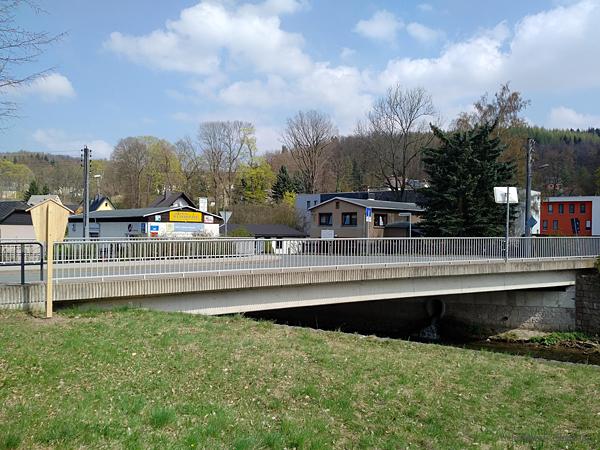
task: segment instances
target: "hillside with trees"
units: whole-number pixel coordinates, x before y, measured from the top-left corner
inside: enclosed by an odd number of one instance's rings
[[[152,136],[131,136],[120,139],[108,160],[92,160],[90,192],[109,195],[118,207],[142,207],[164,192],[182,190],[195,199],[201,196],[209,197],[212,211],[228,208],[236,213],[236,221],[261,222],[278,221],[293,224],[295,219],[293,208],[296,193],[337,192],[373,189],[390,189],[398,200],[406,200],[406,193],[422,186],[432,175],[425,170],[424,149],[430,152],[442,143],[441,134],[432,132],[429,125],[440,126],[433,98],[423,89],[406,89],[395,85],[377,100],[353,133],[347,136],[340,136],[332,119],[320,111],[300,111],[288,120],[281,137],[283,144],[282,150],[264,153],[257,149],[254,124],[241,121],[200,122],[194,137],[186,136],[174,143]],[[511,162],[515,168],[515,184],[523,187],[526,138],[535,138],[533,186],[545,195],[592,195],[600,193],[600,129],[578,130],[551,130],[528,125],[523,115],[530,102],[506,83],[492,96],[486,94],[474,103],[471,112],[460,114],[446,131],[468,132],[483,126],[491,126],[491,139],[498,139],[504,149],[499,157],[500,162]],[[23,198],[34,180],[39,189],[58,194],[67,203],[80,202],[82,193],[82,172],[80,158],[35,152],[0,153],[0,193],[3,198]],[[283,219],[277,215],[281,209],[286,211]]]

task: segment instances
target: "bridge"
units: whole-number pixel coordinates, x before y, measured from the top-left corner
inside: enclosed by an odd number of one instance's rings
[[[362,239],[204,239],[170,240],[140,239],[91,241],[73,240],[55,244],[53,284],[56,304],[107,306],[131,305],[173,311],[206,314],[239,313],[277,309],[428,297],[448,298],[488,293],[485,298],[471,303],[485,304],[490,299],[515,308],[519,306],[545,308],[551,306],[574,311],[574,288],[579,272],[593,267],[600,250],[600,237],[545,237],[541,238],[510,238],[507,246],[504,238],[392,238]],[[42,307],[45,283],[30,282],[23,285],[4,285],[0,290],[0,306],[18,308]],[[506,292],[529,292],[528,301],[510,305]]]

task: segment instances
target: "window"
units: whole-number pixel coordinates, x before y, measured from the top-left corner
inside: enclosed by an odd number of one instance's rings
[[[308,202],[307,200],[306,205],[306,209],[309,209],[311,205],[309,200]]]
[[[587,230],[591,230],[592,226],[591,228],[591,220],[586,220],[585,225],[585,229]]]
[[[340,204],[339,201],[336,201],[335,204],[335,209],[339,209]]]
[[[283,241],[279,239],[275,241],[275,248],[278,249],[282,249],[283,247]]]
[[[563,214],[564,212],[564,204],[560,203],[558,206],[558,210],[559,214]]]
[[[554,230],[558,230],[558,220],[553,220],[552,229]]]
[[[548,202],[547,209],[548,213],[553,213],[553,204],[549,203]]]
[[[548,222],[547,220],[543,220],[542,225],[543,230],[547,230],[548,228]]]
[[[575,212],[575,205],[574,203],[570,203],[569,206],[569,214],[574,214]]]
[[[586,211],[586,205],[585,203],[581,203],[580,206],[580,213],[585,213]]]
[[[387,214],[375,214],[374,217],[374,226],[379,227],[383,227],[387,225]]]
[[[356,211],[351,213],[342,213],[342,226],[357,226],[357,215]]]
[[[332,213],[319,213],[319,225],[322,226],[331,226],[332,224]]]

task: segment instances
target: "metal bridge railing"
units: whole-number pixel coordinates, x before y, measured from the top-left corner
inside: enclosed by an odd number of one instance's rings
[[[20,283],[24,284],[26,279],[25,266],[39,266],[40,270],[39,275],[42,282],[44,278],[43,270],[44,264],[44,247],[42,243],[36,241],[16,240],[2,240],[0,243],[0,268],[11,267],[20,267]]]
[[[97,240],[93,241],[71,240],[55,244],[54,255],[54,280],[65,280],[122,277],[132,277],[143,278],[161,275],[273,269],[296,269],[392,264],[396,265],[420,263],[425,264],[449,262],[480,262],[510,259],[536,259],[584,257],[594,257],[600,254],[600,238],[588,237],[562,238],[558,237],[538,238],[510,238],[506,252],[504,238],[391,238],[323,239],[270,239],[236,238],[168,240],[147,239]]]

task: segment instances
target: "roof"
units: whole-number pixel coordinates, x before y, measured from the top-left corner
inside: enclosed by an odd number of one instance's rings
[[[20,211],[25,212],[28,208],[27,203],[22,201],[0,201],[0,222],[2,222],[15,211]]]
[[[114,219],[123,218],[123,219],[135,217],[145,217],[154,214],[156,214],[183,209],[190,209],[221,219],[218,215],[207,212],[201,211],[191,206],[182,206],[178,207],[152,207],[144,208],[122,209],[99,211],[92,211],[88,214],[90,219]],[[77,214],[68,217],[73,220],[83,220],[83,214]]]
[[[542,200],[545,202],[569,202],[594,201],[600,199],[600,196],[566,196],[562,197],[560,196],[557,196],[553,197],[548,197]]]
[[[111,200],[106,196],[104,196],[96,195],[92,200],[90,203],[90,211],[96,211],[102,204],[102,203],[106,202],[110,203],[113,207]]]
[[[44,201],[48,199],[51,199],[57,202],[62,204],[62,203],[58,195],[54,194],[40,195],[35,194],[37,195],[31,195],[27,202],[28,205],[31,206],[35,205]]]
[[[228,224],[228,232],[243,228],[256,237],[297,237],[299,238],[308,236],[303,232],[282,224]]]
[[[183,192],[167,192],[160,196],[153,201],[149,206],[150,208],[155,207],[171,207],[179,198],[183,198],[190,206],[195,208],[195,204],[189,196]]]
[[[351,198],[335,197],[310,208],[308,209],[311,210],[318,207],[335,200],[337,201],[341,201],[356,205],[364,208],[368,208],[399,211],[421,212],[424,210],[414,203],[400,202],[386,201],[367,199],[359,199]]]

